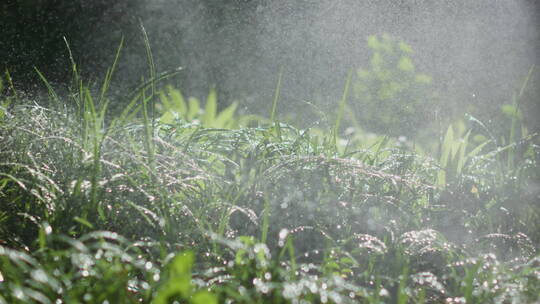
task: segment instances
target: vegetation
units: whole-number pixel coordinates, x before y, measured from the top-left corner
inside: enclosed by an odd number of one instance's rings
[[[239,114],[234,103],[225,109],[218,109],[216,91],[212,91],[204,105],[169,86],[159,91],[155,82],[165,76],[153,72],[151,49],[147,48],[152,77],[129,96],[129,103],[121,113],[108,113],[108,90],[114,66],[107,72],[102,88],[90,88],[81,78],[73,63],[74,82],[69,93],[60,97],[48,83],[49,101],[26,100],[13,89],[8,75],[0,110],[0,303],[444,303],[531,303],[540,300],[540,207],[538,203],[540,145],[538,134],[528,134],[520,119],[519,98],[504,110],[509,119],[506,136],[497,138],[475,118],[449,126],[442,140],[420,147],[405,139],[339,132],[346,122],[344,115],[351,78],[347,82],[335,122],[310,129],[298,129],[277,119],[278,87],[269,119]]]
[[[354,87],[355,103],[351,105],[358,119],[364,122],[375,133],[387,133],[394,136],[405,135],[410,137],[416,135],[419,129],[428,125],[427,115],[428,109],[436,109],[440,108],[434,89],[430,86],[432,81],[431,77],[425,74],[417,73],[411,57],[413,53],[411,46],[387,34],[379,36],[373,35],[369,37],[367,45],[372,52],[369,69],[359,69],[357,73],[358,77]]]

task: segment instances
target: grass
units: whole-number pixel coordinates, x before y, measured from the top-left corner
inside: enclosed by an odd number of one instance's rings
[[[54,102],[47,106],[25,100],[12,90],[1,99],[0,116],[0,303],[512,303],[532,303],[540,300],[540,209],[538,197],[540,147],[538,135],[528,133],[517,140],[516,119],[512,120],[508,141],[473,142],[471,132],[460,133],[450,127],[438,147],[439,154],[430,154],[387,137],[367,141],[339,136],[350,76],[335,124],[325,129],[302,130],[278,121],[276,109],[280,93],[278,84],[269,120],[235,113],[236,105],[217,111],[217,94],[212,91],[204,107],[196,99],[186,99],[174,87],[158,91],[154,82],[161,77],[152,70],[149,80],[130,96],[130,103],[120,115],[107,112],[110,70],[96,99],[78,77],[75,91],[61,98],[48,86]]]

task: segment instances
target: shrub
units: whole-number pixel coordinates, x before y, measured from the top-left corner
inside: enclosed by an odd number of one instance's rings
[[[373,132],[398,136],[402,135],[411,136],[417,133],[419,127],[426,125],[426,110],[434,107],[435,95],[431,86],[432,78],[425,74],[417,73],[411,57],[413,50],[409,45],[402,41],[392,37],[387,34],[380,36],[368,36],[368,46],[372,53],[369,69],[362,68],[358,70],[356,83],[354,85],[354,113],[360,121],[361,125]]]

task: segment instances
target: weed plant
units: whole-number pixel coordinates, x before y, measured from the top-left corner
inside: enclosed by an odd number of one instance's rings
[[[51,101],[47,107],[18,97],[12,89],[1,99],[0,117],[0,303],[466,303],[532,303],[540,300],[540,266],[539,139],[534,133],[518,137],[513,131],[506,142],[494,141],[472,142],[473,130],[461,134],[450,127],[440,145],[438,158],[383,136],[367,143],[348,139],[339,132],[340,119],[326,130],[303,130],[279,121],[275,110],[279,97],[279,85],[269,120],[238,115],[235,104],[220,111],[213,91],[204,106],[171,87],[159,92],[154,82],[160,77],[155,73],[130,97],[131,102],[120,115],[107,114],[107,91],[113,68],[96,96],[77,76],[72,94],[62,98],[49,86]]]

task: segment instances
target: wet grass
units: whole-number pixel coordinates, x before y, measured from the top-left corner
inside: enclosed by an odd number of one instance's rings
[[[107,114],[106,88],[95,97],[80,81],[77,89],[63,99],[54,94],[47,108],[13,95],[3,97],[0,116],[0,303],[425,303],[532,303],[540,300],[540,275],[539,136],[528,133],[517,140],[515,120],[510,144],[491,140],[474,144],[468,136],[448,131],[436,154],[423,153],[399,141],[382,137],[369,141],[338,136],[340,120],[326,129],[304,130],[278,121],[274,109],[270,120],[259,119],[258,126],[242,127],[230,122],[241,120],[230,108],[225,116],[219,116],[212,95],[204,108],[192,99],[182,106],[171,87],[160,96],[181,109],[174,113],[164,107],[161,122],[153,113],[158,94],[151,80],[131,97],[133,102],[120,115]],[[224,127],[208,125],[216,122],[208,116],[220,117]],[[279,85],[273,107],[279,97]]]

